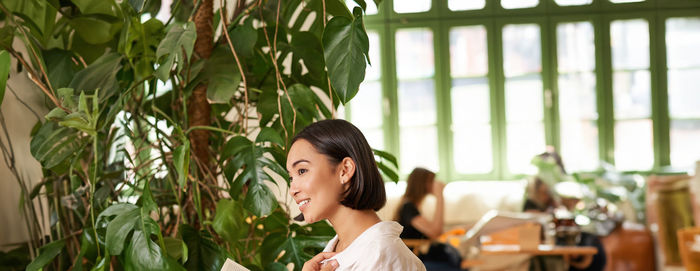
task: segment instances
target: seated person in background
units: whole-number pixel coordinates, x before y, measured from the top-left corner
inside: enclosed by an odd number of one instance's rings
[[[435,173],[423,168],[415,168],[408,177],[406,191],[402,197],[397,211],[394,217],[404,228],[400,236],[403,239],[429,239],[433,240],[439,237],[443,233],[444,219],[444,200],[443,196],[444,184],[435,179]],[[453,247],[446,244],[433,242],[427,253],[418,256],[425,263],[427,270],[460,270],[461,258],[458,251]],[[432,220],[420,214],[419,207],[427,194],[433,194],[436,198],[436,206]]]
[[[523,211],[528,212],[547,212],[551,213],[557,206],[555,199],[549,187],[543,180],[536,176],[529,183],[527,187],[526,196],[527,198],[523,207]]]

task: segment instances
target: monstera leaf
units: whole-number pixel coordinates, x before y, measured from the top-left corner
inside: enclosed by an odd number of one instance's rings
[[[365,61],[369,61],[368,51],[369,49],[369,40],[362,21],[362,13],[360,8],[356,7],[354,11],[354,19],[349,19],[345,17],[335,17],[329,21],[323,35],[324,54],[332,86],[343,104],[347,103],[357,93],[360,83],[364,80],[366,65]]]
[[[171,69],[177,62],[177,67],[178,71],[181,70],[185,59],[190,59],[193,50],[196,38],[196,34],[194,22],[190,22],[183,25],[176,25],[171,28],[164,39],[160,43],[156,52],[156,58],[160,59],[165,56],[156,72],[157,77],[164,82],[168,80]]]
[[[294,270],[301,270],[303,264],[323,249],[328,242],[334,235],[332,228],[324,221],[320,221],[303,227],[297,224],[291,225],[288,233],[278,232],[270,234],[263,242],[262,248],[265,252],[262,257],[263,262],[270,262],[276,260],[283,263],[294,263]],[[279,259],[275,259],[280,255]]]

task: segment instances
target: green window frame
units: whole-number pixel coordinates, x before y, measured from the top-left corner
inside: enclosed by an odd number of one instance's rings
[[[599,160],[614,164],[615,126],[613,107],[613,75],[610,40],[610,23],[616,20],[643,19],[649,23],[649,63],[651,98],[651,113],[653,141],[654,163],[652,168],[635,170],[642,173],[668,172],[672,169],[670,163],[669,121],[665,35],[665,19],[680,17],[697,17],[700,12],[700,2],[688,0],[648,0],[641,2],[616,4],[606,0],[593,0],[591,4],[579,6],[559,6],[552,0],[540,0],[538,6],[521,9],[505,9],[500,6],[500,1],[488,0],[482,10],[452,11],[447,7],[447,1],[433,0],[431,9],[427,12],[400,14],[393,11],[393,4],[398,0],[384,0],[380,5],[378,14],[366,16],[365,23],[367,28],[379,33],[382,68],[383,115],[384,145],[386,150],[401,158],[398,107],[395,40],[396,31],[405,28],[427,28],[433,31],[433,52],[435,59],[434,76],[438,139],[439,177],[446,181],[461,180],[497,180],[522,178],[524,174],[509,171],[507,167],[506,132],[502,29],[505,24],[530,23],[539,25],[541,44],[541,69],[545,143],[559,149],[561,144],[559,117],[556,26],[560,23],[587,21],[592,24],[594,31],[595,57],[595,77]],[[454,155],[451,108],[454,104],[450,93],[452,82],[450,71],[449,33],[451,28],[470,25],[483,25],[487,32],[488,69],[493,159],[493,171],[482,174],[461,174],[456,171],[453,159]]]

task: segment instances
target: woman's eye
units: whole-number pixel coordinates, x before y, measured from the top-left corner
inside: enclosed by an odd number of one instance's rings
[[[307,173],[307,169],[299,169],[298,172],[299,175],[301,175],[305,173],[306,171]]]

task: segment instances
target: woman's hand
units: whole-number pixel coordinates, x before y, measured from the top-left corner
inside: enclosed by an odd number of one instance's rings
[[[442,196],[445,185],[442,182],[438,180],[434,180],[432,183],[432,187],[431,192],[437,197]]]
[[[335,270],[338,266],[337,260],[332,260],[321,264],[321,262],[332,257],[338,253],[332,252],[321,252],[305,263],[301,271],[331,271]]]

